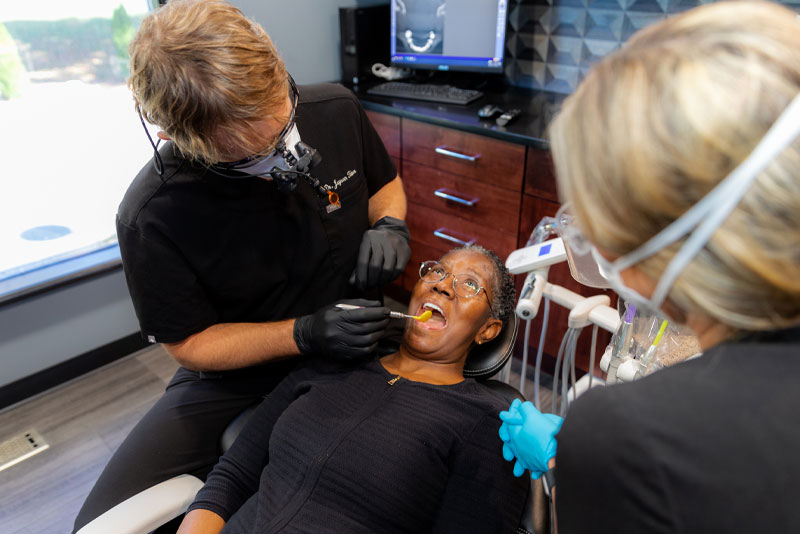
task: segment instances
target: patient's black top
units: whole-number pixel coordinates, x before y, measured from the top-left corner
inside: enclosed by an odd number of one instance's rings
[[[722,344],[707,351],[705,355],[635,382],[588,392],[573,405],[557,438],[556,500],[559,534],[595,532],[712,534],[717,533],[784,533],[800,531],[800,328]]]
[[[470,379],[454,385],[438,386],[392,377],[377,360],[348,369],[318,369],[310,365],[290,373],[258,408],[230,450],[220,460],[190,508],[211,510],[229,522],[223,532],[257,534],[276,532],[395,533],[514,533],[521,516],[530,479],[513,477],[511,464],[502,460],[498,413],[509,404],[483,385]]]
[[[337,299],[357,296],[347,281],[354,267],[363,233],[369,228],[368,213],[369,198],[398,175],[395,166],[355,96],[345,88],[331,84],[302,86],[295,120],[302,140],[319,151],[323,160],[310,173],[340,195],[341,209],[330,210],[327,198],[321,198],[301,177],[293,192],[281,192],[273,183],[257,177],[228,179],[181,157],[170,141],[160,151],[165,166],[162,178],[149,162],[135,178],[120,205],[117,218],[117,232],[127,282],[143,335],[151,342],[175,343],[214,324],[230,322],[265,322],[306,315]]]

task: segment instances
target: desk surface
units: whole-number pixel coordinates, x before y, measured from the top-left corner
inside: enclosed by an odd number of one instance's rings
[[[498,92],[487,92],[483,97],[468,105],[446,104],[371,95],[366,92],[367,86],[348,86],[358,97],[366,109],[403,117],[455,129],[548,150],[549,146],[545,138],[545,129],[560,108],[566,95],[540,91],[534,91],[510,87]],[[523,113],[505,127],[497,126],[494,119],[480,119],[476,112],[486,104],[493,104],[505,110],[515,108],[522,109]]]

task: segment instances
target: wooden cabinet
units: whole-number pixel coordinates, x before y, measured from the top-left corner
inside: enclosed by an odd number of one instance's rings
[[[409,292],[418,280],[418,269],[421,262],[439,257],[452,248],[468,242],[479,244],[494,251],[504,259],[515,249],[525,245],[534,226],[545,216],[554,216],[559,207],[552,161],[548,151],[376,112],[368,111],[369,117],[401,172],[408,201],[407,223],[411,233],[411,259],[405,272],[393,286]],[[544,351],[554,357],[567,326],[568,310],[553,305]],[[598,290],[580,286],[571,278],[567,263],[551,268],[550,281],[587,295],[597,294]],[[579,367],[587,370],[590,332],[581,335]],[[532,326],[531,344],[535,351],[541,326],[541,315]],[[607,336],[599,338],[598,346],[603,347],[608,340]],[[518,290],[525,276],[517,276]],[[521,354],[522,342],[520,338],[517,351]]]
[[[441,211],[446,214],[488,227],[500,232],[517,237],[519,221],[514,217],[498,216],[498,214],[519,213],[521,199],[518,191],[507,189],[458,175],[441,171],[409,161],[404,161],[405,175],[409,177],[404,185],[409,204],[422,206]]]
[[[366,113],[384,144],[388,152],[397,163],[401,157],[400,121],[400,117],[369,111],[367,109]]]
[[[477,135],[404,119],[401,126],[401,147],[404,183],[409,202],[408,222],[412,239],[412,251],[417,246],[431,255],[421,260],[434,259],[451,248],[468,243],[476,243],[491,249],[504,258],[516,248],[519,222],[520,197],[525,167],[525,147]],[[417,264],[410,264],[406,274],[405,287],[410,290],[415,282]]]
[[[549,151],[537,149],[530,147],[528,149],[525,171],[524,193],[554,202],[558,202],[556,182],[552,160]]]
[[[370,121],[381,139],[389,154],[394,162],[400,176],[403,176],[401,156],[401,118],[396,116],[365,110]],[[401,274],[394,282],[394,286],[403,289],[405,280],[405,274]]]
[[[492,185],[518,192],[523,180],[525,165],[525,147],[479,135],[448,129],[411,120],[402,119],[402,159],[477,181],[483,184]]]

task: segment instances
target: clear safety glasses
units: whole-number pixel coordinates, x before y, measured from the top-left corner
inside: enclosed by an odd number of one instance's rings
[[[490,300],[485,288],[481,286],[480,282],[470,275],[466,274],[454,274],[452,286],[456,295],[462,298],[473,298],[483,291],[486,297],[490,312],[494,315]],[[438,283],[447,277],[451,272],[447,271],[446,268],[436,261],[426,261],[421,263],[419,274],[422,281],[428,283]]]
[[[610,285],[623,299],[646,309],[659,310],[675,281],[685,267],[706,244],[739,203],[754,181],[771,162],[800,135],[800,95],[797,95],[779,117],[747,158],[739,165],[710,192],[676,220],[635,250],[611,262],[602,256],[597,249],[587,241],[573,224],[572,235],[574,242],[585,250],[588,245],[600,272]],[[690,235],[668,265],[658,281],[653,295],[649,299],[623,284],[621,272],[654,255],[687,234]]]
[[[609,282],[599,271],[597,263],[593,257],[591,244],[581,232],[575,223],[575,218],[570,209],[569,202],[563,204],[556,215],[555,230],[563,242],[571,274],[576,281],[583,285],[596,288],[609,288]]]

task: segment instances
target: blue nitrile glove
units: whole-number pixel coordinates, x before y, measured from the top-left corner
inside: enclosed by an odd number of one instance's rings
[[[341,302],[362,307],[355,309],[339,309],[333,304],[324,307],[313,314],[297,318],[294,325],[293,333],[294,339],[301,354],[313,354],[341,360],[366,359],[371,357],[389,322],[390,310],[377,301],[355,299]]]
[[[410,258],[411,251],[409,245],[410,235],[408,227],[403,220],[387,216],[380,219],[372,227],[363,234],[355,269],[350,278],[350,283],[361,289],[380,287],[393,280],[404,270]]]
[[[547,469],[549,460],[555,456],[557,445],[555,436],[559,431],[563,422],[563,418],[552,414],[543,414],[537,410],[531,402],[523,402],[515,398],[508,411],[500,412],[500,417],[503,422],[499,432],[500,436],[504,443],[503,450],[504,458],[508,461],[517,459],[514,469],[515,476],[521,476],[525,470],[531,470],[531,478],[538,479]]]

